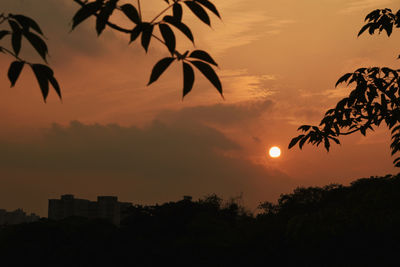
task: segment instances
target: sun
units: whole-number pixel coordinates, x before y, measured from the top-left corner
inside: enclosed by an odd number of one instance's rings
[[[277,158],[281,156],[281,151],[279,147],[275,146],[274,146],[270,148],[269,153],[270,157],[275,158]]]

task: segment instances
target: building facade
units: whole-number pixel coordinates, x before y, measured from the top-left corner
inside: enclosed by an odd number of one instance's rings
[[[4,209],[0,209],[0,226],[3,225],[11,225],[25,223],[33,222],[37,221],[41,218],[32,212],[29,216],[21,209],[19,209],[9,212]]]
[[[123,216],[124,211],[132,205],[132,203],[123,202],[119,202],[117,196],[98,196],[97,201],[92,201],[84,199],[78,199],[71,195],[62,195],[60,199],[49,199],[48,214],[48,218],[54,220],[60,220],[69,217],[73,216],[77,216],[84,217],[90,219],[100,218],[105,219],[111,222],[116,225],[119,225],[121,220],[121,215]]]

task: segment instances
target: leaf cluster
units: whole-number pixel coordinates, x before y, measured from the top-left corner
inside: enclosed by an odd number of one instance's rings
[[[386,31],[386,33],[389,37],[393,31],[393,27],[400,28],[400,9],[394,14],[391,9],[386,8],[384,9],[377,9],[371,12],[366,16],[365,20],[366,24],[362,27],[358,34],[358,37],[368,29],[369,34],[374,34],[377,30],[380,34],[382,31]]]
[[[72,30],[91,16],[96,17],[96,31],[99,36],[107,26],[112,29],[129,35],[129,43],[139,41],[144,50],[148,52],[152,40],[154,39],[163,44],[171,55],[158,61],[153,68],[148,85],[156,81],[173,62],[181,61],[183,73],[183,98],[192,90],[195,79],[193,67],[199,70],[212,84],[223,97],[222,86],[220,80],[213,67],[217,67],[217,64],[207,51],[200,50],[188,51],[181,53],[176,50],[176,31],[180,32],[184,35],[194,44],[194,37],[192,31],[182,20],[184,7],[188,8],[198,19],[209,26],[211,26],[211,22],[210,17],[207,11],[212,13],[219,18],[221,18],[219,13],[214,4],[207,0],[163,0],[169,5],[151,20],[144,20],[141,13],[140,4],[140,0],[134,5],[130,3],[119,5],[119,0],[96,0],[91,2],[78,0],[73,0],[81,6],[72,19]],[[124,28],[112,22],[110,17],[116,12],[121,12],[124,16],[133,26],[130,28]],[[164,14],[169,10],[171,14]]]
[[[52,69],[46,65],[31,63],[19,57],[23,38],[27,40],[46,64],[47,62],[48,48],[42,31],[37,22],[31,18],[20,14],[9,14],[6,16],[3,14],[0,15],[0,24],[8,22],[9,29],[4,30],[0,30],[0,42],[4,37],[9,37],[11,50],[3,46],[0,46],[0,51],[13,57],[15,60],[10,63],[7,75],[12,87],[15,85],[23,69],[26,64],[30,66],[37,80],[45,102],[49,92],[49,85],[50,83],[58,95],[61,99],[61,94],[60,87],[55,77]]]
[[[306,142],[317,146],[323,142],[327,151],[329,151],[331,141],[340,144],[338,137],[342,135],[347,135],[358,132],[365,136],[368,130],[374,130],[374,127],[380,126],[382,122],[388,126],[392,134],[392,143],[391,145],[392,155],[396,154],[400,149],[400,69],[393,69],[386,67],[371,67],[369,68],[360,68],[352,73],[348,73],[339,78],[335,86],[344,83],[349,87],[353,88],[348,97],[344,98],[337,103],[336,107],[328,110],[318,126],[304,125],[299,127],[298,130],[304,133],[292,139],[289,145],[289,149],[299,143],[300,150]],[[367,15],[366,20],[368,22],[361,30],[359,34],[360,36],[367,28],[372,35],[378,28],[379,32],[385,30],[389,36],[391,34],[393,26],[400,27],[399,20],[400,11],[394,15],[389,8],[388,9],[376,10]],[[394,160],[395,167],[400,167],[400,157]]]

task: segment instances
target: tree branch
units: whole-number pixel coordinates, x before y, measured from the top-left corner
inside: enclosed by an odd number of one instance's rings
[[[173,5],[174,4],[170,5],[166,8],[153,18],[154,19],[150,22],[151,24],[155,22],[155,20],[168,10],[173,6]]]
[[[8,16],[5,16],[4,13],[1,13],[0,16],[0,24],[1,24],[8,19]]]
[[[142,16],[141,9],[140,0],[137,0],[138,5],[138,9],[139,15],[140,20],[142,20]]]
[[[112,28],[120,32],[126,33],[129,34],[133,31],[132,30],[121,27],[115,24],[108,21],[105,23],[111,28]],[[165,45],[167,44],[163,41],[163,40],[156,36],[157,35],[152,34],[152,38],[153,37],[160,42]],[[82,7],[86,5],[85,4],[83,1],[79,0],[72,0],[75,2],[82,6]],[[172,6],[173,5],[171,5],[159,14],[153,21],[169,8]],[[177,51],[175,49],[174,54],[177,55],[178,57],[182,55]],[[140,0],[138,0],[139,10],[140,13]],[[97,14],[92,14],[98,18],[100,16]]]
[[[4,47],[0,47],[0,51],[3,51],[14,57],[16,59],[22,62],[24,62],[30,65],[32,64],[24,60],[8,49]]]

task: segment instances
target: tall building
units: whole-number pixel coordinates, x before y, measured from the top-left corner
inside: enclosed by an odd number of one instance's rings
[[[117,196],[98,196],[97,202],[84,199],[78,199],[71,195],[62,195],[60,199],[49,199],[48,216],[49,219],[58,220],[73,216],[78,216],[87,218],[91,219],[98,218],[106,219],[116,225],[119,225],[121,220],[121,215],[128,207],[132,206],[132,203],[123,202],[119,202]]]
[[[3,209],[0,209],[0,225],[12,225],[16,224],[27,223],[37,221],[41,218],[32,212],[29,216],[21,209],[19,209],[9,212]]]

